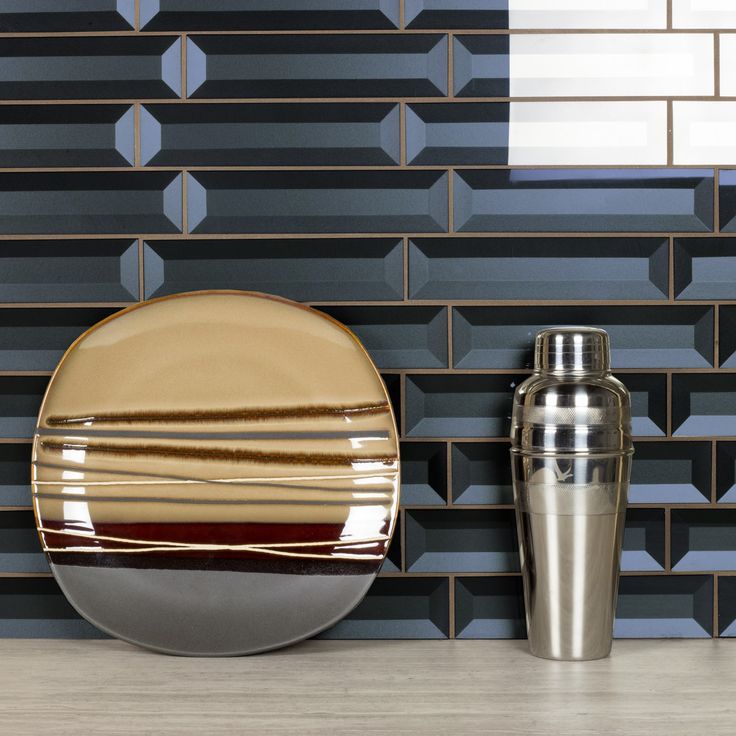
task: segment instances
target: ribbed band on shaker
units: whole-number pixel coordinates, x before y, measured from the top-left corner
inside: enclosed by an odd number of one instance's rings
[[[602,372],[610,370],[610,343],[608,335],[604,330],[598,328],[570,326],[544,329],[538,333],[535,343],[535,370],[543,372],[562,373],[575,373]]]

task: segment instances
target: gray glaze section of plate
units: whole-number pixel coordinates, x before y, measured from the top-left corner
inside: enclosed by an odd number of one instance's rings
[[[374,573],[359,575],[308,575],[199,570],[104,568],[52,564],[51,569],[64,594],[80,614],[103,631],[123,640],[163,653],[193,656],[233,656],[256,653],[292,644],[316,634],[337,622],[361,601],[375,577]]]

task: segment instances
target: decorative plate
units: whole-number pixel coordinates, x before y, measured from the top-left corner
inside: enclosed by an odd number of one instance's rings
[[[33,445],[33,500],[39,534],[56,580],[74,607],[98,628],[122,639],[163,652],[194,655],[237,655],[281,647],[313,635],[341,619],[362,599],[384,559],[397,517],[399,472],[397,432],[387,393],[379,374],[355,335],[332,318],[299,304],[263,294],[232,291],[210,291],[175,295],[129,307],[92,327],[70,347],[54,373],[42,405]]]

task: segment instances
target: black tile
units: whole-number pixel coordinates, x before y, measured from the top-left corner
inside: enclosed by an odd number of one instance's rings
[[[255,233],[393,232],[411,230],[432,232],[447,230],[447,172],[415,171],[210,172],[188,175],[188,222],[192,233],[250,232]]]
[[[713,224],[713,174],[711,170],[688,169],[513,169],[488,171],[472,170],[456,172],[454,179],[454,226],[459,231],[535,231],[545,232],[572,231],[592,232],[710,231]]]
[[[182,215],[181,174],[165,172],[75,172],[71,173],[23,173],[3,174],[0,180],[0,234],[98,233],[180,232]]]
[[[638,442],[633,457],[630,486],[628,496],[629,503],[704,503],[710,501],[711,473],[711,447],[709,442]]]
[[[134,108],[127,105],[70,105],[66,106],[44,105],[27,106],[5,105],[0,108],[0,167],[13,167],[127,166],[134,164]]]
[[[454,94],[459,97],[509,97],[509,68],[510,60],[508,35],[473,35],[471,36],[455,36],[453,48],[453,69],[454,75],[453,84]]]
[[[672,378],[672,424],[673,434],[677,436],[736,436],[736,374],[719,374],[674,374]]]
[[[540,299],[588,300],[593,299],[627,300],[636,299],[666,299],[668,294],[668,240],[663,238],[416,238],[409,242],[409,293],[411,298],[466,300],[477,299],[526,301]]]
[[[16,438],[29,439],[33,436],[40,407],[49,379],[45,377],[0,376],[0,438]]]
[[[34,38],[0,38],[0,65],[5,69],[0,85],[0,99],[68,99],[167,98],[181,96],[181,46],[179,38],[165,37],[106,37]]]
[[[736,240],[729,238],[693,238],[689,239],[674,239],[674,281],[676,298],[692,300],[701,299],[736,299]]]
[[[449,637],[449,584],[447,578],[377,578],[364,600],[336,626],[321,634],[318,638],[335,639],[440,639]]]
[[[633,509],[629,508],[626,513],[626,520],[621,561],[621,571],[663,571],[665,566],[665,511],[660,509]]]
[[[447,497],[447,455],[445,443],[403,442],[401,446],[401,505],[445,505]]]
[[[81,3],[49,2],[49,0],[0,0],[0,33],[37,32],[60,32],[64,31],[79,32],[124,30],[133,30],[135,22],[135,0],[85,0]]]
[[[198,0],[141,0],[140,11],[140,21],[142,30],[281,30],[344,29],[394,29],[399,27],[399,0],[340,0],[339,4],[331,0],[303,0],[297,3],[292,0],[230,0],[226,3],[203,3]]]
[[[427,29],[462,28],[483,30],[488,29],[507,29],[509,20],[508,13],[509,0],[405,0],[405,22],[407,28]]]
[[[447,367],[447,313],[444,307],[404,306],[400,307],[368,306],[320,307],[322,311],[332,316],[354,332],[379,368],[438,368]]]
[[[671,514],[671,550],[673,571],[736,571],[736,509],[672,509]]]
[[[526,377],[523,376],[483,375],[409,375],[406,379],[406,436],[435,437],[504,437],[508,435],[512,400],[515,386]]]
[[[136,241],[126,240],[79,240],[0,241],[0,302],[75,302],[132,301],[138,299],[138,249]]]
[[[400,572],[402,566],[401,557],[402,559],[401,548],[401,536],[398,529],[392,538],[385,558],[380,568],[380,572],[387,573]]]
[[[713,365],[713,341],[714,317],[712,307],[670,307],[658,306],[636,307],[609,307],[541,306],[537,307],[460,307],[453,309],[453,353],[455,366],[461,368],[532,368],[535,333],[546,327],[576,324],[591,324],[605,329],[610,335],[613,368],[709,367]]]
[[[9,308],[0,310],[0,371],[50,371],[55,368],[63,354],[75,339],[93,325],[112,314],[116,310],[88,308],[60,308],[56,309]]]
[[[736,232],[736,170],[721,170],[719,173],[719,191],[720,229],[724,232]]]
[[[473,577],[463,576],[455,579],[455,637],[463,639],[517,639],[526,637],[526,629],[522,582],[521,577]]]
[[[730,442],[720,442],[717,444],[716,463],[716,492],[718,501],[722,503],[732,503],[736,502],[736,443]]]
[[[463,442],[452,445],[452,491],[454,504],[510,504],[514,503],[509,452],[509,444],[500,442],[486,443]]]
[[[718,579],[718,634],[722,637],[732,637],[736,636],[736,577],[728,576],[720,576]]]
[[[711,636],[713,611],[713,578],[709,576],[638,576],[632,577],[622,576],[619,587],[618,602],[613,635],[618,638],[665,638],[669,637],[706,638]]]
[[[433,509],[429,510],[407,510],[405,518],[406,565],[409,572],[514,572],[519,571],[519,563],[514,510]]]
[[[368,35],[233,36],[203,36],[189,37],[187,43],[187,97],[210,98],[241,97],[245,98],[316,97],[391,97],[444,96],[447,92],[447,37],[443,35]]]
[[[719,334],[718,338],[719,352],[719,365],[724,368],[732,368],[736,367],[736,307],[727,305],[721,305],[719,309]]]
[[[666,376],[662,374],[627,374],[622,377],[631,395],[632,433],[636,436],[665,436],[667,425],[667,401]]]
[[[386,388],[393,411],[395,417],[398,418],[402,416],[401,383],[401,376],[398,374],[380,374]]]
[[[72,608],[54,580],[41,578],[29,579],[5,578],[0,580],[0,638],[106,638],[105,634],[86,621]]]
[[[147,105],[141,108],[141,159],[143,165],[203,166],[262,165],[316,166],[383,165],[399,164],[400,156],[400,129],[399,106],[391,103],[359,104],[351,103],[225,105]]]
[[[49,572],[49,567],[40,545],[33,512],[24,510],[0,512],[0,573],[44,573]]]
[[[461,165],[506,164],[508,160],[509,103],[472,103],[456,104],[429,103],[407,105],[406,112],[407,159],[410,165]]]
[[[300,301],[379,300],[399,300],[403,294],[403,262],[402,241],[394,239],[353,239],[332,238],[303,240],[192,240],[183,245],[181,241],[147,241],[144,246],[145,282],[145,298],[198,289],[240,289],[273,293]]]
[[[0,444],[0,506],[9,507],[31,507],[31,445],[23,443],[13,443],[11,444]]]

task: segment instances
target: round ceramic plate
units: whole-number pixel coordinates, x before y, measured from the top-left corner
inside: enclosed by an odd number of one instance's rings
[[[399,472],[396,425],[383,382],[359,341],[350,331],[326,315],[287,300],[254,293],[213,291],[176,295],[133,306],[95,325],[70,347],[54,373],[41,408],[33,449],[34,508],[40,536],[55,578],[72,604],[84,617],[111,635],[163,652],[198,655],[228,655],[252,653],[290,644],[319,632],[343,617],[363,598],[385,556],[397,516]]]

